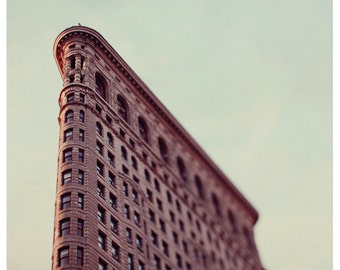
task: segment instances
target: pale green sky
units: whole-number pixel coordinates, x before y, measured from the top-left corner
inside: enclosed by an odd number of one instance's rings
[[[166,106],[256,208],[261,216],[255,228],[256,240],[263,264],[267,269],[284,270],[323,270],[332,269],[332,2],[328,0],[293,0],[155,1],[73,0],[45,1],[8,0],[7,30],[8,66],[8,184],[8,270],[43,270],[51,268],[51,262],[58,140],[58,96],[63,84],[54,60],[52,48],[55,37],[66,28],[79,23],[95,29],[106,39]]]

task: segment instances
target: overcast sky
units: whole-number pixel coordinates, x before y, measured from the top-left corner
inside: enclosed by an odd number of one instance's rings
[[[291,0],[155,1],[73,0],[45,1],[8,0],[7,28],[8,122],[8,270],[43,270],[51,268],[51,263],[58,141],[58,97],[63,84],[53,57],[53,43],[57,35],[66,28],[80,23],[96,30],[107,40],[256,208],[261,216],[255,227],[256,242],[264,268],[276,270],[328,270],[332,269],[332,0]]]

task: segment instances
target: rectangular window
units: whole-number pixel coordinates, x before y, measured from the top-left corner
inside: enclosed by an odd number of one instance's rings
[[[84,249],[81,247],[77,247],[77,265],[82,266],[83,266],[84,262],[83,259],[84,261]]]
[[[99,205],[98,204],[98,209],[97,213],[98,219],[100,222],[105,223],[105,209]]]
[[[72,174],[72,170],[70,169],[65,171],[62,174],[62,185],[67,184],[71,182]]]
[[[143,251],[143,241],[142,237],[137,234],[136,237],[136,245],[139,250]]]
[[[126,228],[126,234],[127,242],[131,244],[132,244],[132,232],[130,228]]]
[[[150,181],[150,174],[148,170],[146,168],[144,171],[145,179],[148,181]],[[144,153],[143,154],[144,156]]]
[[[160,258],[156,255],[154,255],[154,261],[155,269],[157,270],[161,270],[161,262]]]
[[[131,156],[132,167],[136,170],[138,170],[138,164],[136,158],[133,156]]]
[[[120,256],[120,248],[116,243],[112,241],[112,246],[111,253],[112,251],[112,256],[115,260],[119,261],[120,257],[119,254]]]
[[[59,236],[63,236],[71,234],[70,233],[70,218],[66,218],[62,220],[59,223]]]
[[[111,229],[114,233],[118,234],[118,220],[116,219],[112,216],[111,217]]]
[[[84,195],[80,193],[78,193],[78,208],[80,209],[84,209]]]
[[[67,148],[69,149],[65,149],[63,152],[63,162],[67,162],[72,160],[72,148]]]
[[[97,160],[97,173],[102,176],[104,176],[104,166],[101,162]]]
[[[98,245],[101,249],[106,250],[106,236],[103,232],[99,231],[98,234]]]
[[[162,201],[159,200],[161,199],[157,199],[156,201],[158,210],[163,211],[163,208]]]
[[[106,115],[106,121],[110,124],[112,124],[112,118],[110,116]]]
[[[83,149],[79,149],[78,159],[80,163],[81,161],[83,164],[84,160],[84,155],[85,157],[84,150]]]
[[[79,114],[79,121],[80,123],[84,123],[85,121],[85,115],[84,111],[80,111]]]
[[[116,176],[110,171],[109,170],[108,180],[111,186],[116,187]]]
[[[134,215],[134,221],[137,226],[141,226],[140,217],[139,212],[138,214],[135,210]]]
[[[115,166],[115,160],[114,155],[110,152],[108,150],[108,162],[111,166]]]
[[[161,219],[159,219],[159,224],[161,231],[164,231],[162,232],[166,233],[166,227],[165,222]]]
[[[138,270],[144,270],[145,268],[144,267],[144,263],[140,261],[138,263]]]
[[[178,244],[178,236],[176,232],[173,232],[173,239],[174,243]]]
[[[198,220],[196,220],[196,226],[199,232],[201,232],[201,228],[200,224]]]
[[[83,185],[84,185],[84,171],[80,170],[78,170],[78,184]]]
[[[138,204],[138,194],[136,190],[134,188],[132,191],[132,198],[135,203]]]
[[[77,224],[77,235],[82,236],[84,236],[84,220],[80,219],[78,219]]]
[[[128,256],[128,270],[134,270],[134,268],[133,255],[129,253]]]
[[[175,215],[170,209],[169,212],[170,218],[173,223],[175,223]]]
[[[128,175],[129,173],[129,169],[124,165],[122,165],[122,170],[124,174]]]
[[[151,220],[154,224],[156,221],[155,214],[150,208],[149,210],[149,216],[150,222]]]
[[[114,142],[113,144],[113,136],[109,133],[107,133],[107,143],[111,146],[113,146]]]
[[[58,267],[67,265],[68,263],[69,265],[69,248],[68,246],[66,247],[60,248],[58,251]]]
[[[165,255],[169,256],[169,251],[168,244],[164,241],[162,241],[162,250]]]
[[[180,230],[184,232],[185,230],[184,224],[182,220],[179,220],[179,222]]]
[[[176,201],[176,207],[179,212],[181,212],[181,205],[177,199]]]
[[[148,188],[146,192],[148,193],[146,195],[148,200],[151,202],[153,202],[153,194],[152,193]]]
[[[84,94],[80,94],[79,97],[79,101],[83,103],[85,102],[85,95]]]
[[[154,179],[155,190],[156,189],[159,193],[160,191],[160,187],[159,183],[157,179]]]
[[[182,268],[182,260],[181,256],[177,253],[176,254],[176,258],[177,266],[181,268]]]
[[[133,176],[133,180],[137,183],[139,183],[139,179],[134,175]]]
[[[190,223],[192,223],[192,216],[190,212],[188,210],[187,214],[188,220],[189,218]]]
[[[97,182],[97,192],[98,196],[102,197],[100,198],[105,198],[105,190],[104,185],[99,182]]]
[[[61,203],[60,208],[62,210],[70,208],[71,202],[71,193],[66,193],[62,195],[61,196],[61,201],[60,199]]]
[[[70,101],[74,101],[74,93],[71,93],[67,95],[67,103],[72,102]]]
[[[108,270],[107,267],[107,263],[101,259],[99,258],[98,266],[98,270]]]
[[[97,153],[100,153],[98,154],[103,155],[103,146],[98,140],[96,143],[96,149]]]
[[[123,185],[123,193],[125,197],[128,197],[128,184],[124,182]]]
[[[130,219],[130,211],[129,206],[125,204],[124,209],[125,217],[128,219]]]
[[[188,246],[186,242],[184,241],[182,243],[183,245],[183,249],[186,254],[188,254]]]
[[[73,129],[71,128],[69,129],[68,129],[64,131],[64,142],[69,141],[71,141],[73,138]]]
[[[79,140],[80,142],[84,142],[85,138],[85,131],[81,129],[79,129]]]
[[[113,207],[113,209],[117,210],[117,197],[111,193],[110,194],[110,205],[112,209]]]
[[[95,107],[98,113],[101,114],[102,110],[97,103]]]
[[[169,203],[172,203],[172,197],[170,192],[168,190],[167,193],[167,199]]]
[[[153,231],[151,231],[151,242],[156,246],[158,246],[158,235]]]

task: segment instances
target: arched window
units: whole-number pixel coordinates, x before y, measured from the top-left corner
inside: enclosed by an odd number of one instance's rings
[[[127,123],[128,121],[128,107],[127,103],[123,97],[119,95],[117,97],[118,108],[118,112],[119,116],[125,120]]]
[[[202,184],[201,179],[197,176],[195,176],[195,182],[198,194],[200,198],[204,199],[203,185]]]
[[[144,141],[148,143],[148,127],[146,123],[143,118],[139,117],[138,120],[139,132],[140,136]]]
[[[220,216],[221,214],[220,208],[220,204],[218,199],[215,193],[212,193],[212,202],[214,206],[216,214]]]
[[[96,122],[96,133],[101,136],[102,136],[103,132],[103,128],[101,124],[98,122]]]
[[[74,113],[73,110],[68,110],[67,112],[66,110],[65,117],[65,123],[67,123],[72,122],[74,117]]]
[[[185,165],[183,161],[180,157],[177,157],[177,164],[178,168],[181,178],[185,181],[187,181],[187,174]]]
[[[168,150],[167,146],[165,142],[162,138],[158,138],[158,141],[160,154],[163,160],[167,163],[168,163]]]
[[[103,98],[106,100],[106,82],[102,75],[100,73],[96,73],[95,76],[95,89],[98,94]]]

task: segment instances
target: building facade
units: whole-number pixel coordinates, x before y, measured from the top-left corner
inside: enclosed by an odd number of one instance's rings
[[[60,128],[52,265],[52,269],[67,269],[110,270],[114,269],[145,270],[206,269],[263,270],[256,247],[253,229],[259,214],[155,96],[100,34],[92,29],[82,26],[75,26],[65,30],[55,39],[54,54],[63,82],[59,100],[60,111],[58,120]]]

